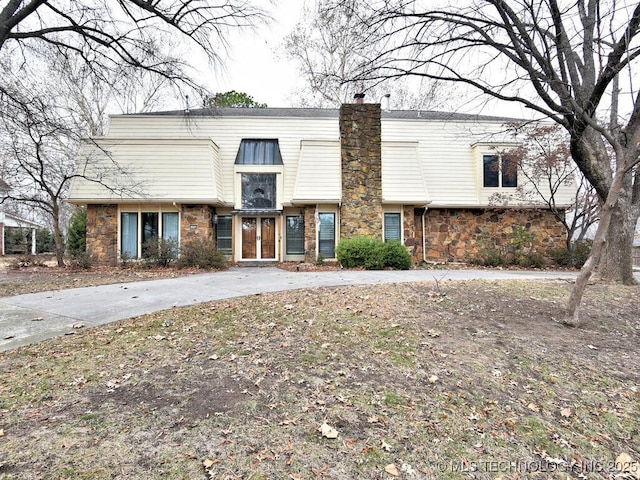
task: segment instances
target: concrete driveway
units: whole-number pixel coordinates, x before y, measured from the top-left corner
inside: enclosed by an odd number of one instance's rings
[[[346,270],[314,272],[291,272],[273,267],[255,268],[233,268],[227,271],[200,274],[175,278],[54,291],[0,298],[0,352],[53,337],[74,332],[73,324],[82,323],[86,328],[174,307],[192,305],[205,302],[277,291],[322,287],[387,283],[481,279],[495,280],[506,279],[557,279],[574,280],[576,272],[536,271],[460,270],[359,271]]]

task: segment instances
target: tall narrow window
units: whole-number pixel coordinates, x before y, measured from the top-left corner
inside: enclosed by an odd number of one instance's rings
[[[401,240],[401,217],[400,213],[384,213],[384,241],[386,242],[390,240]]]
[[[487,188],[494,188],[499,187],[499,157],[496,155],[483,155],[483,165],[484,187]]]
[[[121,256],[127,258],[137,258],[138,254],[137,249],[137,233],[138,217],[137,213],[127,212],[123,212],[121,215]]]
[[[286,254],[291,255],[301,255],[305,253],[304,248],[304,217],[301,215],[294,216],[286,216]]]
[[[232,216],[218,216],[218,219],[216,229],[216,240],[217,250],[225,254],[230,255],[232,252]]]
[[[320,213],[319,216],[318,249],[319,253],[323,255],[326,258],[335,258],[335,213]]]
[[[177,212],[168,212],[162,214],[162,238],[165,240],[173,240],[177,242],[179,235],[179,219]]]
[[[141,217],[142,223],[142,238],[141,240],[142,244],[153,239],[157,239],[159,235],[158,224],[158,212],[143,212]]]
[[[514,159],[507,157],[501,157],[501,175],[502,187],[517,187],[517,163]]]

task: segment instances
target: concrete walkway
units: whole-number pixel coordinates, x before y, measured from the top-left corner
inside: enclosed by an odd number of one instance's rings
[[[170,279],[165,279],[54,291],[0,298],[0,351],[5,351],[52,337],[73,332],[75,323],[83,323],[86,328],[161,310],[223,299],[277,291],[323,287],[388,283],[482,279],[494,280],[507,279],[559,279],[574,280],[576,272],[474,270],[353,271],[349,270],[312,272],[291,272],[273,267],[257,268],[233,268],[227,271],[193,275]]]

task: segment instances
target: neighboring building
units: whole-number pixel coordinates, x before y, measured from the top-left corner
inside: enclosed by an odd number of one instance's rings
[[[492,194],[513,192],[524,180],[501,153],[514,145],[504,130],[505,118],[418,111],[381,111],[380,105],[357,102],[334,109],[211,109],[111,116],[109,135],[89,141],[81,162],[92,156],[88,172],[104,176],[114,162],[128,171],[126,178],[111,179],[114,186],[128,185],[126,192],[79,179],[71,185],[71,203],[87,205],[87,250],[99,262],[114,262],[123,256],[140,258],[144,241],[157,237],[187,242],[195,238],[215,239],[218,249],[228,254],[234,262],[315,261],[318,256],[333,259],[338,240],[355,235],[368,235],[384,239],[400,239],[416,260],[463,261],[478,251],[480,239],[490,235],[506,239],[513,226],[523,225],[535,235],[535,249],[562,247],[565,233],[559,222],[539,204],[491,206]],[[572,191],[569,185],[555,200],[569,204]]]
[[[3,256],[9,253],[28,253],[28,249],[25,236],[25,245],[14,251],[8,251],[5,240],[8,229],[19,229],[22,233],[26,230],[30,232],[31,236],[30,247],[30,254],[36,254],[36,230],[41,227],[37,224],[14,215],[6,213],[2,210],[2,205],[0,205],[0,254]],[[0,179],[0,198],[6,195],[10,191],[10,186],[2,179]]]

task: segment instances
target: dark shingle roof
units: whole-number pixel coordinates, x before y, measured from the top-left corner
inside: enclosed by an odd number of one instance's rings
[[[203,117],[271,117],[316,118],[337,118],[339,109],[306,108],[200,108],[202,109],[178,110],[142,113],[138,115],[151,116],[180,116]],[[499,122],[522,121],[521,119],[510,117],[469,114],[454,112],[444,112],[424,110],[417,111],[411,110],[391,110],[382,112],[382,118],[417,120],[462,121],[480,121]]]

